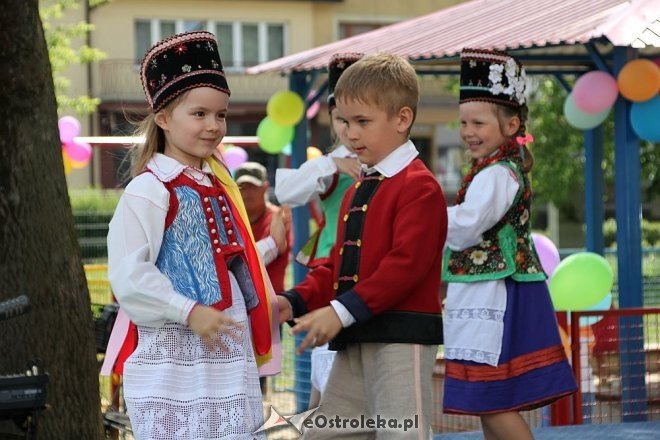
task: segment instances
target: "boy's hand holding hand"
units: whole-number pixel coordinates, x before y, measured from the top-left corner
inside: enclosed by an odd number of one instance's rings
[[[359,179],[361,172],[361,167],[360,163],[356,158],[352,158],[348,157],[344,158],[332,157],[333,160],[336,166],[338,171],[347,175],[355,180]]]
[[[190,329],[192,330],[202,338],[209,349],[214,349],[217,345],[223,349],[228,350],[228,348],[219,335],[223,333],[238,342],[242,337],[243,325],[236,322],[224,313],[211,307],[200,304],[196,304],[191,311],[188,317],[187,323]]]
[[[293,319],[293,311],[292,307],[287,298],[281,295],[277,295],[279,315],[279,323],[281,324],[285,322],[289,321]]]
[[[298,347],[296,351],[298,355],[302,354],[306,348],[320,346],[328,342],[336,336],[343,327],[339,318],[332,306],[327,306],[314,311],[294,320],[296,324],[290,332],[294,335],[301,332],[307,331],[307,335]]]

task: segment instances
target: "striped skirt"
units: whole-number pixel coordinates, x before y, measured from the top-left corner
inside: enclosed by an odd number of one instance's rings
[[[545,282],[518,283],[509,278],[506,281],[507,301],[504,322],[502,349],[497,367],[470,361],[446,360],[444,400],[444,413],[477,415],[534,409],[548,404],[577,390],[576,382],[563,348],[558,330],[556,319],[547,287]]]

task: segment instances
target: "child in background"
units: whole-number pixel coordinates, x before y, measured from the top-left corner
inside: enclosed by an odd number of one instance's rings
[[[273,330],[267,286],[238,190],[226,171],[211,158],[226,131],[226,119],[230,94],[213,33],[193,32],[173,36],[154,45],[147,53],[141,65],[141,80],[152,113],[145,118],[141,128],[146,141],[133,149],[133,179],[126,188],[111,222],[108,237],[109,279],[120,306],[137,327],[138,345],[124,364],[124,394],[135,439],[249,439],[266,437],[251,434],[263,423],[263,409],[257,367],[272,358]]]
[[[346,131],[346,139],[362,164],[363,172],[359,180],[347,191],[342,203],[335,245],[326,264],[314,268],[301,283],[279,297],[281,320],[296,318],[292,333],[308,332],[297,350],[328,344],[337,352],[319,408],[312,416],[313,427],[306,430],[303,438],[316,440],[342,437],[353,439],[411,439],[426,438],[429,432],[432,406],[431,381],[438,345],[442,340],[442,321],[438,296],[442,255],[446,232],[446,205],[443,193],[435,177],[418,157],[418,152],[409,137],[418,104],[419,88],[415,71],[407,61],[397,55],[380,54],[366,57],[356,62],[343,73],[335,88],[336,103]],[[397,427],[376,425],[377,418],[397,421]],[[343,426],[329,426],[322,421],[338,419]],[[402,430],[406,421],[414,423]]]
[[[361,58],[363,54],[351,53],[340,53],[332,56],[328,68],[328,107],[335,144],[329,154],[305,162],[297,169],[277,169],[276,173],[275,194],[279,202],[293,207],[302,206],[319,196],[325,222],[301,250],[297,258],[298,262],[313,268],[327,261],[331,249],[335,242],[340,205],[346,190],[353,185],[360,174],[360,164],[353,152],[347,147],[348,143],[345,137],[345,128],[336,105],[334,94],[335,85],[344,70]],[[323,391],[334,360],[335,352],[328,349],[328,343],[313,349],[311,355],[311,373],[312,391],[309,404],[310,408],[318,406],[320,396]]]
[[[460,109],[461,136],[472,159],[472,166],[459,190],[455,206],[448,208],[448,247],[443,266],[443,280],[449,283],[444,313],[444,331],[446,370],[444,409],[447,413],[480,415],[485,439],[517,440],[533,438],[530,429],[517,411],[537,408],[574,392],[577,387],[562,345],[544,274],[534,247],[530,229],[531,189],[528,175],[534,161],[526,145],[530,138],[526,133],[525,71],[517,60],[503,52],[466,49],[461,52]]]

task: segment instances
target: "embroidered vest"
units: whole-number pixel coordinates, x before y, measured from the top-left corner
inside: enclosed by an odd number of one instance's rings
[[[531,235],[530,218],[531,196],[530,184],[526,176],[520,172],[518,164],[512,158],[493,163],[489,166],[500,165],[506,166],[517,175],[520,187],[512,205],[502,219],[488,231],[484,232],[480,243],[476,245],[461,251],[453,251],[447,248],[444,255],[442,277],[445,282],[475,282],[501,279],[511,276],[515,281],[526,282],[546,280],[546,276],[542,269]]]
[[[210,305],[220,310],[224,310],[232,305],[231,285],[228,270],[232,271],[242,291],[247,309],[253,309],[258,303],[258,297],[247,266],[244,250],[244,241],[235,225],[233,215],[224,194],[219,185],[215,187],[204,187],[182,174],[175,179],[164,183],[170,194],[170,203],[162,245],[155,264],[162,273],[169,278],[177,292],[202,304]]]
[[[339,173],[334,176],[333,185],[325,195],[321,196],[321,207],[324,214],[324,223],[322,227],[314,233],[302,247],[296,257],[296,261],[311,268],[323,263],[328,258],[330,251],[336,240],[337,224],[342,201],[345,193],[349,187],[355,183],[353,179],[343,173]]]

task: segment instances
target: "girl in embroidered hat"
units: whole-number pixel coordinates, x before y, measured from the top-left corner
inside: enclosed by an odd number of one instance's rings
[[[531,237],[530,221],[531,191],[528,173],[534,163],[526,144],[532,136],[526,134],[525,72],[519,62],[505,52],[465,49],[461,53],[460,102],[459,109],[461,136],[472,159],[472,165],[457,195],[456,204],[448,209],[448,230],[446,255],[443,259],[443,278],[448,284],[444,318],[444,334],[446,369],[444,411],[450,413],[480,415],[485,439],[532,439],[531,431],[517,411],[537,408],[574,392],[577,387],[563,349],[543,271]]]
[[[305,162],[297,169],[276,169],[276,177],[275,194],[279,202],[295,207],[304,205],[318,197],[324,216],[324,223],[303,247],[296,258],[298,262],[311,268],[320,265],[328,259],[331,247],[335,244],[338,218],[341,202],[347,189],[354,184],[361,171],[360,164],[350,147],[345,134],[345,125],[339,113],[334,97],[334,88],[341,74],[349,67],[364,56],[359,53],[337,53],[332,56],[328,66],[328,108],[331,121],[331,131],[335,137],[335,143],[328,154]],[[335,352],[328,349],[328,343],[313,349],[311,355],[311,375],[312,391],[309,404],[310,409],[317,406],[328,379],[335,356]]]
[[[274,296],[264,275],[236,185],[211,157],[225,133],[229,93],[214,36],[206,31],[175,35],[158,43],[147,53],[142,63],[141,77],[147,100],[153,112],[141,123],[146,142],[134,148],[133,179],[126,188],[110,224],[108,239],[108,261],[110,282],[122,310],[133,323],[128,332],[137,331],[137,345],[123,365],[125,401],[136,439],[249,439],[266,437],[253,434],[263,423],[262,398],[259,385],[258,366],[270,360],[272,341],[277,324],[271,321],[271,301]],[[135,339],[121,335],[116,338],[126,344]]]

